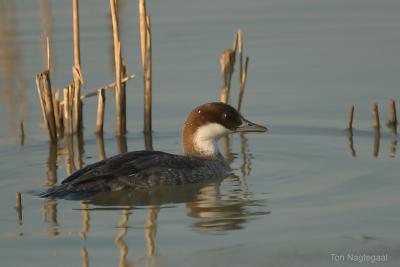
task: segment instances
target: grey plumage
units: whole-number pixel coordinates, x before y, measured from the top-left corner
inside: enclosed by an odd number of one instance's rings
[[[168,185],[177,185],[192,184],[206,181],[223,175],[231,169],[222,158],[218,159],[203,159],[171,154],[159,151],[135,151],[117,155],[107,159],[91,164],[74,173],[68,177],[58,186],[51,188],[39,195],[43,197],[51,197],[64,198],[69,195],[74,194],[82,195],[103,191],[114,191],[128,189],[147,189],[155,186]]]

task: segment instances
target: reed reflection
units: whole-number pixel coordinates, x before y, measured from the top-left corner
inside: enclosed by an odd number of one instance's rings
[[[73,147],[74,139],[74,135],[70,134],[66,134],[65,137],[65,149],[66,155],[65,159],[67,174],[68,176],[72,174],[76,169],[74,161],[74,145]]]
[[[88,232],[89,234],[90,228],[90,221],[91,219],[89,211],[89,207],[86,201],[81,201],[80,207],[82,218],[82,227],[80,231],[80,236],[82,239],[86,239]]]
[[[58,165],[57,167],[58,149],[58,143],[56,142],[49,141],[49,149],[48,158],[46,166],[46,180],[45,185],[48,186],[52,186],[56,184],[57,182],[57,173]]]
[[[354,157],[356,157],[356,151],[354,147],[353,136],[353,130],[354,129],[350,128],[348,129],[347,130],[348,142],[349,148],[351,152],[351,155]]]
[[[235,158],[235,156],[232,152],[232,150],[230,136],[223,136],[222,139],[223,149],[223,153],[226,161],[230,164],[232,164]]]
[[[59,226],[58,222],[58,218],[57,213],[58,215],[57,206],[58,204],[56,199],[44,199],[43,201],[43,205],[42,209],[43,213],[43,220],[46,224],[46,231],[49,236],[56,236],[60,235],[58,227]]]
[[[97,147],[98,155],[99,160],[103,160],[106,159],[105,145],[104,140],[103,134],[96,134],[96,143]]]
[[[82,267],[87,267],[91,266],[89,264],[89,256],[87,248],[85,246],[81,248],[80,253],[82,260]]]
[[[83,166],[83,162],[84,146],[83,133],[82,131],[78,131],[76,134],[76,148],[77,154],[76,152],[76,157],[75,161],[76,161],[75,165],[77,170],[81,169]]]
[[[397,136],[397,124],[396,124],[389,126],[390,131],[391,129],[392,136],[389,151],[390,149],[390,157],[395,157],[396,155],[397,145],[398,141]]]
[[[160,210],[159,206],[155,205],[150,207],[147,219],[145,234],[145,236],[147,247],[147,256],[154,256],[155,254],[155,243],[154,238],[156,234],[157,230],[157,217]]]
[[[128,150],[127,142],[127,138],[126,135],[116,135],[117,146],[117,150],[119,154],[126,153]]]
[[[373,151],[373,155],[376,159],[379,156],[380,142],[381,135],[380,130],[380,128],[375,128],[374,135],[374,140]]]
[[[145,150],[150,150],[150,151],[154,150],[153,147],[153,142],[152,133],[151,131],[149,132],[143,132],[144,136],[144,144]]]
[[[46,224],[46,231],[48,235],[53,236],[59,236],[57,213],[58,215],[57,206],[57,200],[53,199],[43,199],[42,211],[43,216],[43,220]],[[47,186],[54,186],[57,182],[57,173],[58,165],[57,167],[58,151],[59,147],[57,142],[49,141],[49,148],[48,159],[46,165],[46,179],[44,183]]]
[[[392,157],[395,157],[396,156],[397,144],[398,142],[397,135],[393,135],[392,138],[390,145],[390,154],[391,152],[390,156]]]
[[[121,267],[131,266],[132,264],[126,259],[128,252],[128,247],[124,240],[126,236],[128,233],[128,224],[130,212],[128,208],[125,208],[121,210],[121,212],[120,219],[118,227],[119,229],[118,233],[114,241],[119,250],[120,255],[119,259],[119,263],[118,266]]]

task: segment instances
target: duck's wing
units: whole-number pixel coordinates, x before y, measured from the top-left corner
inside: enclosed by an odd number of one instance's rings
[[[171,154],[159,151],[135,151],[133,152],[129,152],[117,155],[101,161],[91,164],[77,171],[70,176],[63,180],[62,184],[80,184],[90,182],[101,179],[110,179],[123,176],[133,175],[156,165],[159,168],[184,169],[190,169],[200,167],[204,165],[203,161],[199,160],[191,160],[185,156]]]

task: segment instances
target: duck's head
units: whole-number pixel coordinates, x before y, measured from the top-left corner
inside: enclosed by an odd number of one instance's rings
[[[214,102],[201,105],[191,111],[184,125],[183,132],[183,147],[185,155],[204,158],[211,158],[218,157],[219,153],[217,145],[217,142],[222,136],[237,132],[266,132],[267,128],[249,121],[242,116],[236,109],[229,105],[219,102]]]

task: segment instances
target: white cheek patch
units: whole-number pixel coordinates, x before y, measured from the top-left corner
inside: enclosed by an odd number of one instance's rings
[[[205,155],[213,156],[219,153],[217,145],[217,142],[219,138],[232,132],[220,124],[214,123],[209,123],[209,124],[202,126],[197,129],[195,133],[193,142],[196,149]]]

